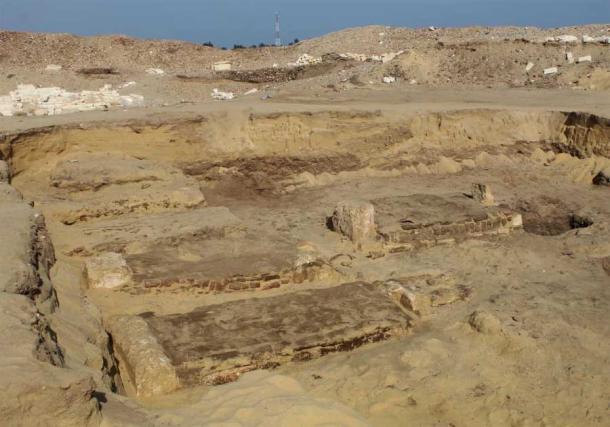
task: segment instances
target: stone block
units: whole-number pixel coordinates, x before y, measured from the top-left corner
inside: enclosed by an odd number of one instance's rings
[[[338,204],[331,218],[333,230],[342,234],[349,238],[354,242],[365,241],[363,240],[372,239],[376,236],[375,213],[374,206],[370,203],[362,201],[346,201]]]
[[[494,197],[489,186],[484,184],[474,183],[472,186],[472,190],[471,194],[473,199],[481,203],[486,206],[493,206],[495,203]]]
[[[578,41],[578,37],[571,35],[562,35],[557,37],[554,39],[560,43],[577,43]]]
[[[111,289],[123,286],[131,282],[132,276],[131,270],[127,264],[122,254],[109,252],[87,259],[85,266],[88,283],[90,288],[94,288]]]
[[[553,75],[558,73],[558,68],[556,67],[552,67],[544,69],[544,75]]]
[[[180,384],[175,368],[152,332],[148,324],[141,316],[119,316],[109,320],[107,326],[112,336],[116,352],[123,367],[121,374],[126,379],[125,384],[128,391],[139,397],[150,397],[172,392],[179,388]]]
[[[230,62],[226,61],[220,61],[222,62],[218,62],[214,63],[212,67],[213,71],[230,71],[232,67],[232,65]]]
[[[578,58],[576,62],[579,63],[592,62],[592,56],[590,55],[586,56],[583,56]]]

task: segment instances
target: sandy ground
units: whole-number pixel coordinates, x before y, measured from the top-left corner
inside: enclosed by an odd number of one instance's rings
[[[228,425],[457,426],[605,426],[610,418],[610,208],[608,186],[591,184],[597,173],[610,174],[610,104],[607,91],[548,88],[377,86],[330,89],[316,80],[306,92],[307,80],[281,86],[270,100],[245,96],[229,102],[176,103],[186,87],[159,84],[159,102],[146,108],[46,117],[0,117],[0,157],[10,166],[10,186],[2,184],[0,211],[12,216],[16,206],[32,217],[27,200],[44,216],[56,259],[50,273],[38,269],[47,297],[19,295],[23,311],[47,320],[52,333],[46,353],[27,363],[71,373],[74,395],[62,393],[55,404],[63,425],[150,426]],[[426,303],[405,310],[409,334],[389,334],[360,342],[357,338],[383,327],[381,320],[354,309],[361,301],[332,293],[338,286],[359,281],[384,289],[401,283]],[[376,238],[358,243],[328,228],[328,218],[344,200],[372,203],[376,216]],[[398,251],[386,241],[383,233],[428,221],[457,227],[454,235]],[[215,347],[225,350],[236,341],[244,353],[214,362],[242,369],[262,357],[266,361],[220,385],[211,385],[197,371]],[[500,233],[464,233],[457,221],[496,210],[523,216],[523,227]],[[51,401],[45,394],[38,404],[14,404],[9,391],[2,398],[9,425],[53,425],[41,409]],[[91,259],[110,252],[120,254],[126,265],[113,271],[126,285],[111,289],[92,289]],[[311,308],[324,330],[302,320],[303,310],[290,309],[290,295],[338,295]],[[41,225],[32,236],[7,234],[2,248],[19,248],[26,265],[28,249],[40,254]],[[476,182],[491,187],[494,206],[481,206],[467,197]],[[291,360],[286,356],[310,347],[334,349],[306,360]],[[3,376],[13,385],[20,374],[13,364],[2,362]],[[213,308],[219,320],[188,321]],[[206,330],[216,324],[225,329],[226,342]],[[253,285],[252,290],[233,288],[236,276]],[[51,390],[58,385],[35,371],[24,383],[39,375]],[[8,340],[25,340],[21,335],[4,333]],[[26,346],[13,360],[26,360]],[[5,272],[15,268],[7,255]]]

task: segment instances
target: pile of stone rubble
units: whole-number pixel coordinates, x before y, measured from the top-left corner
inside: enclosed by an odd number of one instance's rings
[[[579,37],[572,35],[562,35],[555,37],[546,37],[544,41],[547,42],[552,42],[568,44],[573,44],[581,42],[585,44],[589,43],[593,43],[610,44],[610,36],[592,37],[584,34],[580,40]]]
[[[391,61],[400,55],[404,53],[404,51],[399,51],[397,52],[391,52],[378,55],[374,55],[368,56],[364,54],[350,53],[342,53],[338,56],[344,59],[362,62],[379,62],[386,63]],[[303,54],[294,62],[286,64],[291,67],[295,67],[313,65],[321,63],[323,61],[322,57],[315,57],[308,54]]]
[[[6,96],[0,96],[0,116],[29,115],[41,116],[72,113],[85,111],[104,110],[114,107],[136,107],[145,105],[143,96],[135,94],[125,95],[120,95],[118,91],[113,89],[111,85],[106,85],[97,91],[70,92],[58,87],[50,87],[38,88],[33,85],[18,85],[17,89],[11,92]]]

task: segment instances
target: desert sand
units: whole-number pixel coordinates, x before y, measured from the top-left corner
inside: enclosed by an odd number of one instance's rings
[[[378,27],[351,29],[287,47],[227,51],[175,41],[146,41],[117,36],[83,38],[69,35],[0,32],[0,97],[23,84],[59,88],[75,93],[111,85],[117,96],[142,95],[144,105],[97,104],[89,111],[69,112],[49,106],[49,99],[18,101],[19,110],[0,118],[0,417],[10,426],[607,426],[610,415],[610,60],[608,25],[547,30],[532,28],[481,28],[426,30]],[[234,94],[231,100],[214,100],[213,89]],[[213,63],[231,62],[231,71],[214,71]],[[564,42],[561,35],[575,35],[577,42]]]

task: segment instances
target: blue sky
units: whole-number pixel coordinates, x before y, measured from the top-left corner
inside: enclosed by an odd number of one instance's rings
[[[482,25],[525,25],[550,27],[591,23],[610,23],[610,0],[0,0],[0,28],[29,31],[68,32],[87,35],[98,34],[125,34],[139,37],[180,39],[198,42],[211,41],[217,45],[231,46],[235,43],[248,44],[263,42],[270,43],[273,38],[273,16],[276,11],[281,13],[283,39],[308,38],[349,27],[373,24],[414,27]]]

